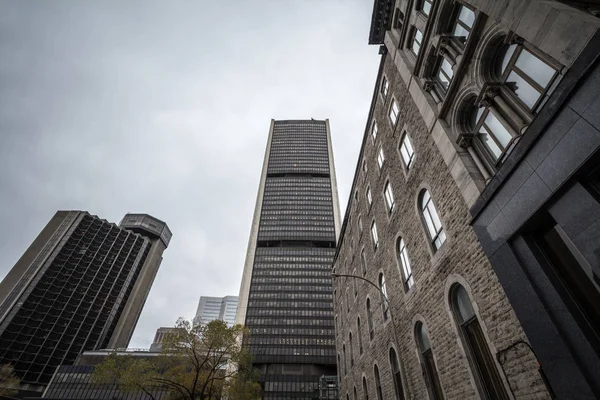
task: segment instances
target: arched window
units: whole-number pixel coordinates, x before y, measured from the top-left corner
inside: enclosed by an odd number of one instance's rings
[[[350,400],[349,394],[346,394],[346,400]]]
[[[479,107],[473,106],[470,115],[470,119],[471,129],[475,132],[476,146],[478,148],[482,147],[484,151],[484,155],[490,164],[495,165],[511,142],[517,133],[501,115],[497,111],[494,107],[485,106]]]
[[[557,69],[536,55],[522,44],[516,43],[503,45],[498,51],[494,65],[496,75],[498,78],[529,110],[534,111],[541,102],[544,95],[550,87],[558,73]]]
[[[376,388],[377,400],[383,400],[382,390],[379,371],[377,365],[374,365],[374,372],[375,384]]]
[[[423,218],[432,244],[435,250],[438,250],[446,240],[446,235],[434,204],[428,191],[424,190],[421,194],[419,203]]]
[[[343,359],[343,363],[344,373],[346,376],[347,372],[347,363],[346,352],[346,348],[345,344],[343,344],[342,351]]]
[[[382,308],[384,321],[387,321],[389,317],[389,304],[387,295],[387,291],[384,274],[382,272],[379,276],[379,283],[381,300],[382,304]]]
[[[371,302],[369,298],[367,298],[366,307],[367,311],[367,315],[370,339],[372,340],[374,336],[374,330],[373,317],[371,307]]]
[[[364,400],[369,400],[368,390],[367,381],[365,377],[363,377],[362,381],[363,399]]]
[[[416,340],[418,344],[422,366],[428,389],[431,399],[436,400],[443,400],[443,395],[437,372],[429,338],[426,329],[422,323],[418,322],[415,330]]]
[[[397,252],[398,250],[398,257],[399,263],[402,269],[402,274],[405,291],[408,291],[414,284],[410,262],[407,249],[403,238],[399,238],[398,243]]]
[[[354,400],[358,400],[356,386],[353,387]]]
[[[349,340],[350,358],[350,364],[352,368],[354,366],[354,362],[353,345],[352,334],[353,333],[349,332]]]
[[[464,345],[465,349],[468,353],[468,359],[478,383],[482,398],[490,399],[508,400],[509,398],[497,368],[474,310],[468,295],[463,286],[456,284],[451,291],[451,301],[453,313],[460,328],[460,335]]]
[[[346,288],[345,294],[347,306],[347,311],[349,314],[350,310],[350,303],[349,288]]]
[[[392,348],[390,348],[389,355],[389,359],[391,368],[394,387],[395,399],[398,400],[404,400],[404,395],[399,362],[395,350]]]
[[[364,249],[361,252],[361,267],[363,276],[365,276],[367,272],[367,264]]]
[[[361,331],[361,324],[360,317],[358,317],[357,320],[357,332],[359,348],[359,354],[362,354],[363,352],[362,334]]]

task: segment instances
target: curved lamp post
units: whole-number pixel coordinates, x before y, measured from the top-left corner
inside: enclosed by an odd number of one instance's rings
[[[387,302],[394,338],[398,349],[402,348],[401,347],[401,343],[397,335],[396,324],[393,315],[391,304],[387,296],[378,285],[371,281],[363,277],[355,275],[347,274],[342,274],[332,273],[330,277],[335,278],[344,277],[358,279],[366,282],[377,289],[381,296],[382,307],[385,307],[384,301]],[[404,368],[404,364],[398,360],[400,364],[402,379],[404,384],[403,387],[403,394],[405,399],[409,399],[408,381],[405,374]]]

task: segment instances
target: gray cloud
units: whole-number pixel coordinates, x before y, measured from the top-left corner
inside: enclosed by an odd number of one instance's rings
[[[179,316],[192,317],[200,295],[236,295],[238,291],[270,119],[305,118],[330,118],[341,202],[345,208],[368,110],[378,63],[377,48],[366,45],[372,5],[361,0],[240,1],[236,2],[186,1],[20,2],[0,1],[0,149],[0,277],[4,276],[56,209],[82,209],[117,223],[126,212],[146,212],[166,221],[174,233],[130,346],[147,348],[157,327],[172,324]]]

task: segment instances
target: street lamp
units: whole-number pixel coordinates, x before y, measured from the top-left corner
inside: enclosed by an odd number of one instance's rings
[[[381,288],[380,286],[369,280],[363,277],[356,275],[331,273],[331,277],[334,278],[344,277],[358,279],[366,282],[377,289],[381,296],[382,308],[385,309],[385,304],[382,302],[386,302],[388,305],[388,310],[390,318],[392,324],[394,339],[396,343],[398,349],[401,349],[401,343],[397,335],[396,325],[392,310],[391,304],[386,294]],[[403,392],[404,398],[409,399],[408,381],[404,369],[404,363],[400,363],[400,365],[403,383]]]

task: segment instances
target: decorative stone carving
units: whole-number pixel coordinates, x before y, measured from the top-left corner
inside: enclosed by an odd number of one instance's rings
[[[466,149],[467,148],[471,146],[472,146],[472,142],[475,137],[475,134],[470,132],[463,132],[459,134],[457,139],[456,142],[459,146]]]

